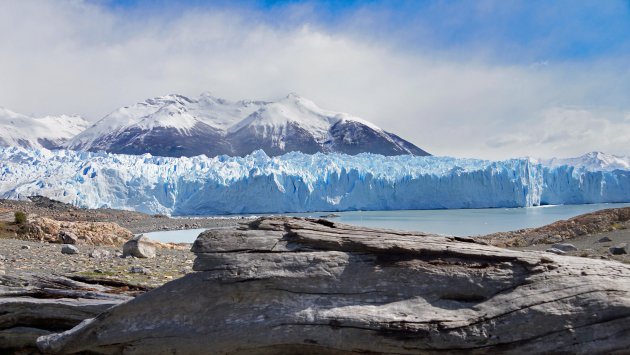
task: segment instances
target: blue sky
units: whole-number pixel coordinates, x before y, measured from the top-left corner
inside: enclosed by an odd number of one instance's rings
[[[491,158],[522,156],[573,156],[595,150],[630,156],[630,1],[515,1],[275,1],[57,0],[5,0],[0,7],[0,76],[7,85],[0,85],[0,106],[33,115],[77,113],[95,121],[116,108],[159,95],[177,93],[195,97],[205,90],[228,99],[274,99],[295,91],[328,109],[356,114],[410,140],[422,148],[439,155]]]
[[[135,12],[148,10],[156,12],[181,11],[188,9],[220,10],[229,9],[248,12],[250,16],[277,26],[309,22],[328,29],[337,30],[347,27],[370,37],[394,36],[393,40],[414,48],[428,47],[449,50],[467,50],[480,47],[486,48],[495,59],[509,61],[564,60],[588,60],[613,55],[627,55],[630,51],[630,1],[618,0],[594,1],[544,1],[540,0],[518,1],[345,1],[285,1],[279,0],[237,1],[205,1],[197,0],[181,1],[114,0],[105,2],[106,6],[119,11]],[[309,11],[294,18],[277,20],[284,12],[300,6],[309,7]],[[370,13],[370,17],[361,22],[355,20],[363,13]]]

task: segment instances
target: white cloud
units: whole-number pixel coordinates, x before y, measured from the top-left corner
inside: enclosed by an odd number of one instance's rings
[[[543,157],[560,156],[571,156],[589,150],[597,150],[597,147],[604,147],[606,152],[622,155],[627,155],[630,141],[630,122],[623,120],[624,113],[608,111],[604,112],[582,108],[556,107],[541,112],[535,124],[528,122],[515,126],[519,132],[515,134],[502,134],[491,137],[487,142],[489,146],[516,152],[520,155],[532,155],[531,152],[536,152],[535,156]]]
[[[474,55],[408,49],[358,33],[333,32],[309,21],[282,26],[267,23],[254,15],[234,10],[201,10],[163,15],[122,14],[79,1],[4,1],[0,13],[0,105],[26,113],[79,113],[96,120],[114,109],[149,97],[170,93],[193,95],[206,91],[231,99],[263,99],[283,96],[289,92],[297,92],[312,99],[325,108],[349,112],[362,116],[436,154],[496,158],[523,155],[543,156],[580,154],[593,149],[619,154],[628,154],[627,113],[630,108],[624,95],[630,88],[629,76],[622,62],[578,63],[546,63],[542,65],[507,65],[479,59]],[[557,107],[577,106],[592,107],[583,113]]]

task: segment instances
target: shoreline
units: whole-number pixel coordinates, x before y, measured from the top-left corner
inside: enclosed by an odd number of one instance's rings
[[[190,243],[171,243],[183,246],[178,250],[162,248],[158,250],[157,257],[153,259],[121,258],[122,245],[92,243],[75,245],[80,250],[78,255],[65,255],[61,253],[62,244],[56,240],[56,234],[46,241],[20,238],[13,223],[13,211],[24,211],[30,215],[43,216],[61,221],[78,222],[102,222],[119,225],[134,234],[189,229],[224,229],[237,228],[241,223],[253,221],[253,217],[227,218],[210,217],[206,218],[177,218],[108,209],[87,210],[78,208],[45,198],[36,198],[35,201],[14,201],[0,200],[0,237],[0,243],[3,247],[0,253],[0,273],[8,274],[25,272],[111,279],[152,288],[190,272],[193,256],[190,250]],[[622,243],[630,244],[630,207],[600,210],[540,227],[469,237],[489,244],[514,250],[547,250],[555,243],[568,243],[576,245],[576,250],[565,252],[566,255],[615,260],[624,263],[630,263],[630,255],[610,255],[609,248]],[[102,258],[89,256],[95,251],[103,251],[109,256]],[[614,216],[614,211],[623,211],[623,216]],[[605,237],[611,240],[604,242],[598,241]],[[339,223],[334,217],[331,222]]]

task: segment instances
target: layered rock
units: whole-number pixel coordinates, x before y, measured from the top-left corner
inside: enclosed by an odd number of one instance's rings
[[[61,276],[47,276],[28,274],[17,276],[4,275],[0,276],[0,353],[23,352],[36,350],[36,339],[40,336],[70,329],[77,325],[83,320],[94,317],[107,309],[133,298],[131,296],[119,294],[119,290],[111,287],[77,281]]]
[[[92,352],[97,353],[207,354],[292,353],[343,354],[368,352],[405,354],[454,352],[475,354],[570,353],[583,354],[625,352],[630,346],[630,267],[620,263],[531,252],[510,251],[463,238],[353,227],[322,220],[307,220],[291,218],[268,218],[255,221],[237,230],[216,230],[203,233],[194,244],[195,272],[111,309],[67,332],[43,336],[38,339],[40,350],[52,353]]]

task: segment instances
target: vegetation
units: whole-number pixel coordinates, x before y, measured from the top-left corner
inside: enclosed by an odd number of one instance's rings
[[[611,224],[611,230],[627,229],[625,228],[627,227],[623,224],[618,222]]]
[[[9,238],[15,238],[16,234],[19,230],[19,228],[14,224],[0,221],[0,239]]]
[[[27,220],[27,217],[25,213],[21,211],[16,211],[14,214],[15,222],[16,224],[21,225],[25,224]]]

